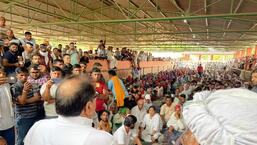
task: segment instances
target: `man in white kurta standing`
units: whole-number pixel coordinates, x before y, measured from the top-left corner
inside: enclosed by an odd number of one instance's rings
[[[92,127],[93,120],[91,119],[95,112],[95,90],[93,85],[87,80],[85,76],[70,76],[59,85],[56,94],[56,111],[58,115],[59,115],[57,119],[50,119],[42,120],[33,125],[33,126],[28,133],[25,139],[25,145],[94,145],[112,145],[113,139],[112,135],[106,132],[98,130]]]

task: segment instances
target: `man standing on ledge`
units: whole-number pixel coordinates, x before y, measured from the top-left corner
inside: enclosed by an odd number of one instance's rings
[[[92,119],[91,119],[95,112],[95,91],[94,87],[90,82],[85,76],[70,76],[60,84],[57,90],[56,95],[56,111],[59,116],[57,119],[50,119],[42,120],[36,123],[30,130],[27,135],[25,139],[25,145],[45,145],[49,144],[56,145],[94,145],[92,144],[101,145],[112,145],[113,139],[112,135],[106,132],[94,129],[92,126]]]
[[[108,89],[111,90],[114,97],[115,102],[116,100],[117,106],[117,107],[121,107],[124,106],[124,100],[126,96],[127,98],[128,94],[128,93],[126,89],[124,84],[121,79],[119,79],[115,71],[115,70],[112,69],[108,71],[109,76],[110,80],[108,82]]]

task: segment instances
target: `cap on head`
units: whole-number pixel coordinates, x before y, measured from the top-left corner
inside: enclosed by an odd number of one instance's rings
[[[150,94],[146,94],[145,97],[146,100],[151,100],[151,95]]]

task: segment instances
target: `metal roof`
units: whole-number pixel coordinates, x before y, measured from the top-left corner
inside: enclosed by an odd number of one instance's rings
[[[31,31],[33,35],[39,38],[47,38],[52,40],[65,41],[77,41],[86,45],[97,45],[100,39],[104,39],[106,37],[108,45],[112,45],[119,47],[127,46],[132,48],[165,46],[170,47],[180,45],[186,49],[188,47],[196,47],[213,48],[219,50],[234,50],[253,46],[257,44],[257,0],[0,0],[0,14],[6,17],[7,23],[14,31],[16,35],[22,36],[25,31]]]

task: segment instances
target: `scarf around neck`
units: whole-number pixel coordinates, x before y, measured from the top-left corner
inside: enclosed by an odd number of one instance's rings
[[[49,61],[48,52],[47,51],[45,52],[39,51],[40,55],[44,56],[45,62],[46,66],[47,65]]]

